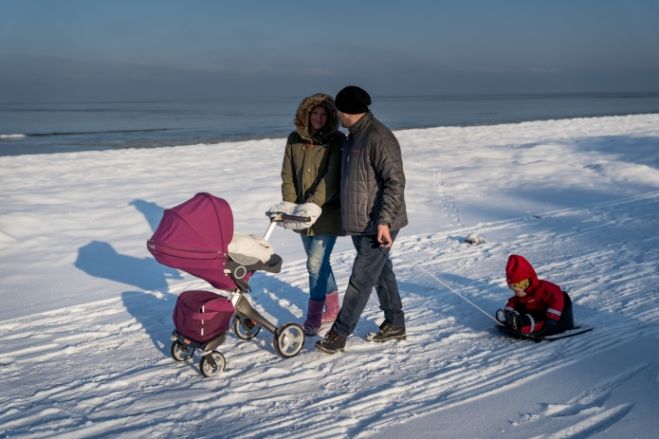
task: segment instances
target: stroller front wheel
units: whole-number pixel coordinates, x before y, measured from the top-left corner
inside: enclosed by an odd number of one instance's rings
[[[295,356],[300,352],[304,345],[305,337],[302,327],[295,323],[288,323],[279,328],[278,328],[274,335],[273,344],[277,353],[283,357],[288,358]]]
[[[244,321],[240,317],[236,315],[233,319],[232,328],[237,337],[243,340],[250,340],[254,338],[259,332],[261,330],[261,326],[255,324],[250,320],[245,319]]]
[[[171,345],[170,351],[172,358],[176,361],[184,361],[190,358],[192,352],[188,350],[189,349],[178,341],[174,341]]]
[[[225,357],[219,351],[214,351],[209,354],[202,357],[200,361],[199,366],[201,373],[206,377],[210,377],[215,376],[224,371],[226,364]]]

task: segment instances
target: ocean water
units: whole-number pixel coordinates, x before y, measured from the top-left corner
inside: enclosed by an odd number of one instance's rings
[[[93,150],[174,146],[251,139],[285,137],[293,128],[293,117],[301,97],[283,97],[279,98],[236,98],[199,102],[107,102],[65,103],[0,103],[0,155],[39,154]],[[372,112],[392,129],[478,125],[565,118],[632,114],[659,113],[659,92],[653,93],[620,93],[493,95],[395,96],[373,96]]]

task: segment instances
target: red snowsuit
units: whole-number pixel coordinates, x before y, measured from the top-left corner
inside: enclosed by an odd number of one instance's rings
[[[559,286],[550,282],[538,279],[537,275],[533,267],[524,257],[517,255],[510,255],[506,267],[506,278],[508,283],[516,283],[529,278],[530,284],[524,291],[528,294],[523,297],[514,296],[509,298],[504,308],[506,310],[514,310],[523,315],[530,315],[531,323],[522,327],[521,332],[526,333],[538,332],[544,328],[544,320],[549,319],[557,321],[561,320],[565,305],[564,293]]]

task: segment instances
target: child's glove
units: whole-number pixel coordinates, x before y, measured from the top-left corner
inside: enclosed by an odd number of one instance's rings
[[[512,328],[516,330],[521,330],[522,325],[521,316],[516,310],[498,309],[496,315],[496,319],[503,324]]]

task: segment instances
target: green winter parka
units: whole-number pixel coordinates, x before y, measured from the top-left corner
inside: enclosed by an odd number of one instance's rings
[[[346,138],[338,129],[338,119],[333,100],[329,95],[315,94],[303,100],[297,110],[295,120],[296,129],[288,137],[285,150],[281,173],[282,184],[281,188],[283,201],[299,204],[309,202],[315,203],[322,208],[322,213],[312,227],[299,232],[308,236],[318,235],[340,235],[342,230],[341,223],[340,192],[341,150]],[[323,106],[328,114],[326,128],[314,136],[310,135],[310,112],[319,105]]]

